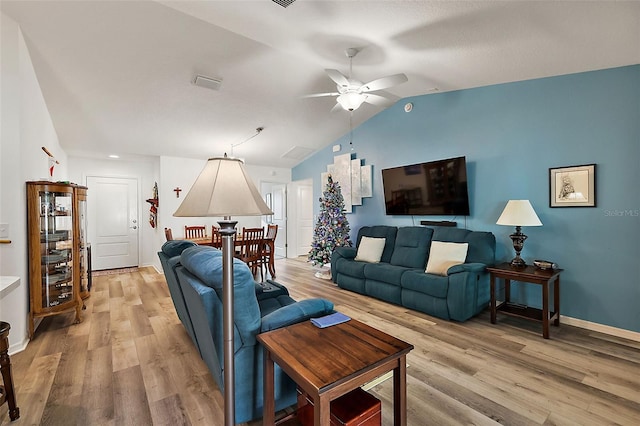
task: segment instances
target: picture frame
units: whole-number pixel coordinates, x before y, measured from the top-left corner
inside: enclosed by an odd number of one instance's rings
[[[583,165],[549,168],[549,206],[552,208],[565,207],[596,207],[596,164],[587,164]]]

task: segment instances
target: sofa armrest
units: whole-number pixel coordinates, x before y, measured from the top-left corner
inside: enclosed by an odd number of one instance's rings
[[[467,263],[455,265],[451,267],[447,270],[447,275],[464,272],[482,272],[486,269],[486,265],[483,263]]]
[[[332,261],[334,256],[341,257],[347,259],[353,259],[356,257],[357,253],[357,248],[353,247],[336,247],[332,254]]]
[[[333,303],[325,299],[316,298],[303,300],[283,307],[267,315],[262,318],[261,332],[265,332],[308,320],[311,318],[323,316],[333,312]]]
[[[332,253],[331,260],[331,273],[332,280],[335,284],[337,277],[336,266],[339,259],[354,260],[357,254],[357,248],[351,247],[336,247]]]
[[[451,267],[448,272],[449,284],[447,298],[447,302],[450,318],[457,321],[465,321],[478,313],[488,305],[489,299],[489,274],[484,263],[469,263]]]

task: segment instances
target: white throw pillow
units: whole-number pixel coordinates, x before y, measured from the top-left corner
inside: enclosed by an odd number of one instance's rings
[[[438,275],[447,276],[447,270],[452,266],[465,263],[468,247],[468,243],[452,243],[448,242],[432,241],[427,266],[425,272]]]
[[[367,262],[372,263],[379,263],[385,246],[386,238],[376,238],[363,236],[358,247],[357,254],[354,260]]]

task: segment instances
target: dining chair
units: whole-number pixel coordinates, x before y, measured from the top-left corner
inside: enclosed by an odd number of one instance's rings
[[[261,282],[264,279],[262,270],[263,260],[264,232],[264,228],[243,228],[242,233],[242,240],[240,246],[240,252],[238,258],[247,264],[251,270],[253,275],[255,276],[258,268],[260,269]]]
[[[222,237],[220,233],[219,232],[219,228],[214,225],[212,225],[212,234],[211,232],[212,237],[211,246],[215,248],[221,249],[222,247]]]
[[[272,279],[276,278],[274,261],[275,251],[275,241],[277,234],[278,228],[278,224],[268,224],[263,246],[263,261],[265,268],[270,274]]]
[[[206,236],[206,227],[204,226],[185,226],[185,233],[184,231],[185,238],[189,239],[196,238],[205,238]]]
[[[171,228],[166,228],[166,227],[164,228],[166,240],[169,241],[173,240],[172,232]]]

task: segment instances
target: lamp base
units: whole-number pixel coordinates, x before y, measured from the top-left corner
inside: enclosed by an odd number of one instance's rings
[[[515,252],[516,252],[516,256],[510,263],[512,267],[521,268],[526,266],[526,262],[519,256],[524,246],[524,242],[527,238],[527,236],[521,232],[521,226],[516,226],[516,230],[515,233],[511,234],[510,237],[512,240]]]
[[[526,267],[526,263],[518,254],[510,263],[510,265],[515,268],[522,268]]]

